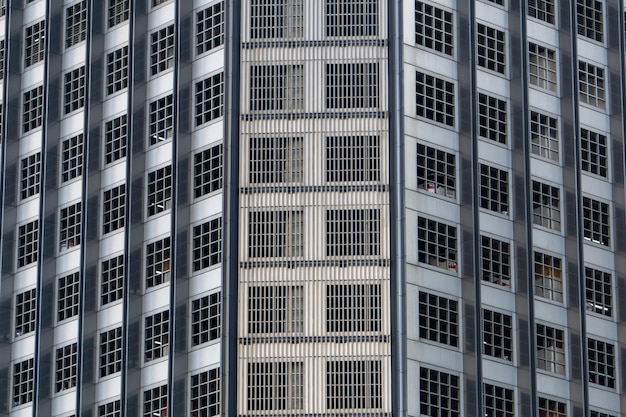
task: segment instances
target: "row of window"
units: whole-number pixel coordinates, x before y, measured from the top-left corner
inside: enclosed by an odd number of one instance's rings
[[[456,273],[458,269],[457,260],[457,231],[455,226],[422,217],[418,217],[418,262],[433,266]],[[480,235],[480,253],[481,277],[483,281],[510,288],[512,276],[512,257],[510,243],[492,237]],[[536,251],[534,255],[534,266],[535,296],[563,303],[563,285],[562,258]],[[587,310],[611,317],[613,313],[613,302],[612,277],[610,273],[587,267],[585,269]]]
[[[220,368],[215,368],[190,376],[190,412],[195,416],[218,416],[221,408],[221,391]],[[75,387],[77,383],[77,343],[63,347],[56,350],[55,393]],[[34,364],[32,358],[13,365],[13,381],[12,402],[14,408],[32,402],[34,393]],[[168,385],[163,385],[148,389],[143,392],[143,408],[144,416],[166,415],[168,407]],[[121,417],[121,400],[116,400],[108,403],[101,404],[96,407],[98,417]]]
[[[304,32],[304,0],[250,0],[250,38],[254,40],[287,38],[292,39],[302,39]],[[325,36],[329,38],[360,37],[377,37],[379,33],[379,25],[380,13],[378,0],[325,0],[323,7],[325,30]]]
[[[248,257],[253,258],[298,257],[303,256],[303,211],[254,211],[249,214],[249,238]],[[361,256],[380,256],[380,211],[376,209],[363,210],[326,210],[326,255],[330,257]],[[193,272],[221,263],[221,217],[192,227]],[[125,221],[126,188],[124,184],[103,192],[103,214],[102,233],[106,234],[124,227]],[[169,209],[171,204],[171,173],[167,167],[153,172],[149,177],[155,180],[148,183],[148,215],[152,215]],[[81,232],[81,203],[77,203],[61,209],[59,228],[59,250],[62,251],[80,244]],[[38,219],[18,227],[18,269],[37,261]]]
[[[326,138],[325,161],[326,173],[325,178],[328,183],[345,182],[379,182],[381,177],[381,145],[379,136],[334,136]],[[251,184],[276,183],[301,183],[303,179],[304,160],[303,137],[262,137],[250,139],[249,146],[250,165],[248,179]],[[193,193],[195,199],[216,191],[222,187],[223,167],[223,146],[217,145],[193,155]],[[80,134],[62,141],[61,148],[61,181],[66,182],[81,176],[83,169],[84,134]],[[110,163],[125,157],[127,137],[127,120],[125,115],[105,123],[105,162]],[[39,193],[41,174],[41,153],[35,153],[20,160],[20,198],[24,200]],[[167,207],[156,207],[154,203],[164,200],[168,205],[171,198],[171,191],[163,191],[171,187],[171,166],[148,172],[149,205],[149,216],[161,211]],[[600,148],[596,148],[595,141],[590,141],[588,153],[589,170],[607,170],[601,163],[606,161],[606,157],[602,160],[591,160],[597,151],[606,154],[606,143]],[[598,136],[606,141],[606,137]]]
[[[291,112],[304,110],[304,65],[264,65],[250,67],[250,89],[249,108],[251,112],[264,111],[280,111]],[[348,64],[326,64],[325,71],[325,107],[330,110],[341,109],[374,109],[379,107],[380,93],[379,63],[350,63]]]
[[[221,311],[221,293],[215,293],[192,301],[191,306],[191,335],[192,347],[220,338]],[[123,258],[120,256],[112,258],[101,263],[101,277],[99,285],[100,293],[100,302],[102,306],[121,300],[123,296],[124,272]],[[144,360],[148,361],[162,356],[167,349],[169,312],[166,311],[147,317],[145,323],[146,355]],[[57,284],[57,320],[61,321],[77,316],[79,312],[79,297],[80,291],[79,272],[59,278]],[[31,333],[35,330],[36,316],[36,289],[31,289],[17,294],[15,300],[15,332],[16,338]],[[103,338],[112,337],[113,333],[109,333]],[[158,346],[160,350],[156,352]]]
[[[456,199],[456,155],[427,145],[417,144],[417,168],[418,188],[452,199]],[[509,195],[510,191],[509,172],[486,164],[481,163],[479,170],[480,192],[479,204],[481,208],[507,215],[509,211]],[[533,223],[557,231],[561,231],[561,217],[560,188],[537,181],[532,181],[532,199]],[[606,246],[610,246],[610,231],[609,204],[587,197],[583,197],[583,235],[585,239]],[[581,128],[581,160],[583,171],[606,176],[608,170],[606,136]]]
[[[381,289],[380,284],[332,284],[325,287],[325,303],[326,331],[330,333],[355,332],[377,332],[381,330],[383,317]],[[248,289],[248,320],[247,330],[249,334],[303,333],[304,329],[304,287],[300,285],[292,286],[253,286]],[[191,309],[191,338],[193,347],[220,337],[220,294],[216,293],[193,301]],[[101,263],[100,287],[100,305],[104,306],[123,298],[124,271],[123,256],[117,256]],[[78,316],[80,286],[78,272],[58,279],[57,292],[57,320],[61,321]],[[16,294],[15,301],[15,320],[16,338],[35,331],[36,309],[36,289],[32,289]],[[166,349],[167,344],[160,339],[158,343],[152,342],[149,346],[147,341],[158,336],[167,338],[167,325],[169,313],[164,312],[146,318],[146,352],[156,349],[155,345]],[[146,361],[162,356],[162,353],[146,353]],[[161,275],[156,275],[161,279],[168,279]]]
[[[461,323],[458,301],[452,299],[420,291],[419,296],[419,338],[458,348]],[[513,316],[505,313],[486,309],[482,309],[482,334],[483,346],[482,353],[487,356],[498,358],[510,362],[514,361],[514,341]],[[564,330],[542,324],[536,324],[537,368],[559,374],[565,375],[567,367]],[[615,346],[610,343],[587,337],[588,351],[589,382],[613,389],[616,387]]]
[[[192,259],[194,272],[221,262],[221,218],[217,218],[196,226],[192,228],[192,239],[193,252]],[[104,193],[103,233],[109,233],[124,227],[125,219],[124,211],[125,199],[125,186],[122,185]],[[24,267],[37,261],[38,251],[39,222],[36,220],[18,227],[18,235],[17,264],[18,268]],[[81,232],[80,208],[82,204],[78,203],[61,210],[61,215],[68,214],[62,218],[60,223],[59,248],[63,250],[79,244]],[[150,244],[147,248],[147,258],[150,263],[147,271],[148,283],[155,285],[164,281],[164,266],[167,265],[169,274],[169,238],[166,247],[164,242]]]
[[[219,118],[223,115],[224,95],[224,77],[222,72],[195,83],[195,111],[193,115],[196,127]],[[147,109],[148,129],[148,144],[151,146],[172,138],[174,133],[174,97],[169,95],[150,102]],[[85,66],[67,72],[64,76],[64,92],[63,105],[64,113],[68,114],[85,106]],[[106,150],[105,154],[106,162],[109,163],[124,156],[127,136],[127,116],[123,115],[105,123]],[[27,133],[42,126],[43,120],[43,87],[39,86],[23,94],[23,117],[22,122],[23,132]],[[117,91],[128,86],[128,67],[120,68],[120,62],[128,64],[128,56],[127,51],[120,59],[112,64],[113,72],[107,75],[107,91]]]
[[[415,44],[422,46],[450,56],[454,56],[454,28],[453,13],[424,2],[417,0],[415,4]],[[506,36],[504,32],[479,23],[477,24],[478,66],[503,74],[506,70]],[[603,4],[601,0],[577,0],[577,30],[578,34],[592,40],[600,42],[604,42],[604,21]],[[541,63],[544,85],[536,84],[555,92],[556,87],[551,89],[552,75],[555,75],[556,65],[550,65],[555,62],[554,51],[532,44],[529,48],[531,65],[531,75],[533,68],[533,56]],[[551,24],[555,24],[555,0],[536,0],[528,3],[528,15],[535,18]],[[498,0],[501,5],[504,0]]]
[[[455,83],[418,71],[416,75],[416,115],[454,128],[456,111]],[[507,129],[508,121],[507,101],[478,92],[477,103],[477,132],[479,136],[501,144],[507,144],[508,133]],[[558,161],[558,129],[556,119],[533,111],[531,117],[531,124],[533,145],[532,149],[534,154]],[[579,98],[581,102],[604,108],[605,104],[605,88],[604,69],[579,60]]]
[[[420,414],[426,416],[438,416],[461,417],[463,407],[460,382],[461,378],[457,375],[425,367],[420,367]],[[513,417],[518,415],[516,409],[515,390],[488,383],[483,383],[482,388],[484,416]],[[567,417],[567,405],[565,401],[545,397],[540,394],[538,400],[538,416]],[[591,410],[591,417],[614,417],[599,411]]]
[[[194,46],[198,55],[220,46],[224,43],[224,3],[220,2],[196,12],[196,25]],[[149,66],[151,75],[155,75],[173,66],[174,50],[174,24],[150,34],[150,55]],[[69,48],[85,41],[87,29],[87,0],[83,0],[65,9],[65,47]],[[128,47],[126,46],[107,54],[107,93],[112,94],[125,86],[128,74]],[[25,68],[44,60],[45,54],[45,21],[39,21],[25,29]],[[127,20],[129,16],[129,0],[120,1],[114,0],[109,0],[108,15],[108,26],[112,27]],[[119,83],[111,81],[115,78]]]

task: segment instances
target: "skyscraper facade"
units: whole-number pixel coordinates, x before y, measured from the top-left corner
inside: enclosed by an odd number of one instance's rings
[[[0,149],[0,415],[23,416],[357,416],[617,417],[626,415],[625,312],[619,301],[626,284],[624,156],[625,8],[620,0],[41,0],[0,1],[1,136]]]

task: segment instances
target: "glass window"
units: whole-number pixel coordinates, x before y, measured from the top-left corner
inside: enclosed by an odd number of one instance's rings
[[[418,261],[450,271],[457,272],[457,246],[456,227],[430,219],[422,217],[418,217]]]
[[[224,2],[219,2],[197,12],[196,13],[196,54],[199,55],[224,44]]]
[[[221,263],[222,251],[222,218],[220,217],[196,226],[192,227],[192,245],[193,249],[192,256],[192,268],[194,272]]]
[[[454,26],[452,13],[420,1],[415,1],[415,40],[416,44],[441,52],[448,55],[453,56],[454,50]]]
[[[416,89],[417,115],[446,125],[454,127],[455,121],[455,84],[420,72],[416,72]]]
[[[100,339],[99,375],[101,378],[121,371],[122,352],[122,327],[117,328],[100,333]]]
[[[29,198],[39,193],[41,177],[41,153],[38,152],[20,160],[20,196],[22,200]]]
[[[501,74],[505,74],[506,68],[506,53],[505,32],[496,29],[482,24],[477,24],[477,48],[478,54],[477,65],[479,66]]]
[[[66,9],[66,22],[65,45],[67,49],[85,40],[86,38],[87,12],[86,1],[82,0]]]
[[[451,299],[420,291],[419,294],[419,312],[418,316],[419,322],[419,338],[457,347],[459,343],[459,319],[458,302]]]

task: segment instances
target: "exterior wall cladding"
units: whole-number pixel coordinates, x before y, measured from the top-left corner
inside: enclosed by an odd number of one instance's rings
[[[0,5],[0,417],[231,416],[626,417],[626,307],[626,260],[624,0],[1,0]]]

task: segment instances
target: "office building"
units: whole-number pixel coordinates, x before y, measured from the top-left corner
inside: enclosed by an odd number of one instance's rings
[[[624,3],[617,0],[60,0],[10,0],[0,3],[0,67],[2,71],[0,263],[0,415],[21,416],[365,416],[614,417],[626,415],[625,314],[618,299],[626,286],[624,107]]]

